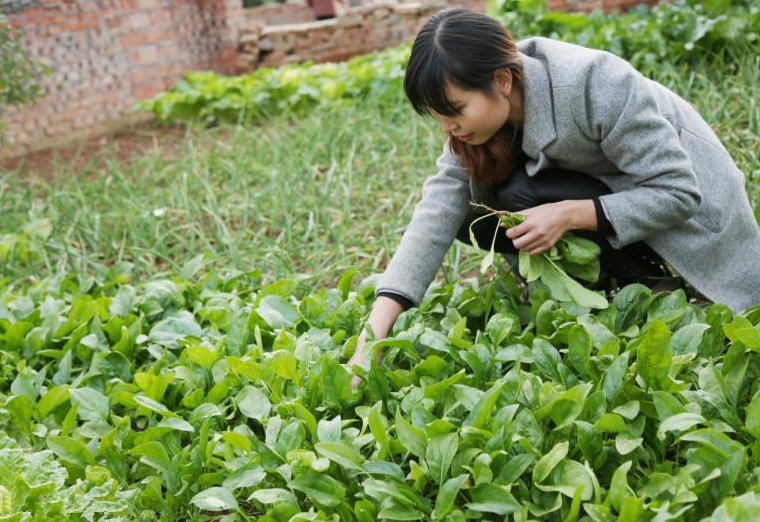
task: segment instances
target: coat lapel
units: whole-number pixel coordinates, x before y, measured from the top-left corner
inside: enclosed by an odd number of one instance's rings
[[[527,156],[526,169],[528,175],[532,176],[543,168],[547,166],[549,162],[543,151],[557,136],[555,128],[550,79],[548,73],[541,61],[521,53],[524,81],[524,122],[522,148]]]

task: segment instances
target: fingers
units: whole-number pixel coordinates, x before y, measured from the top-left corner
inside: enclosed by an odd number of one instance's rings
[[[527,220],[522,223],[506,230],[507,236],[512,240],[513,244],[518,250],[525,251],[533,255],[537,255],[550,249],[555,244],[556,240],[550,230],[546,230],[535,220]]]
[[[545,238],[534,234],[526,234],[514,240],[513,241],[514,246],[519,250],[527,252],[532,255],[537,255],[551,249],[553,243]]]

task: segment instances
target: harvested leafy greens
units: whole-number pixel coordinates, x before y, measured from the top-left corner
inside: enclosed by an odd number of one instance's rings
[[[573,279],[568,273],[588,282],[594,282],[598,280],[600,268],[599,259],[600,248],[594,242],[568,232],[548,251],[535,256],[523,251],[518,252],[519,273],[528,283],[539,280],[548,288],[553,299],[562,302],[573,302],[584,307],[599,309],[607,308],[608,303],[604,296],[583,286]],[[494,262],[494,244],[498,233],[506,233],[506,229],[515,226],[524,221],[525,217],[517,213],[495,210],[483,205],[474,205],[488,212],[472,222],[469,231],[470,240],[474,246],[478,246],[472,227],[480,220],[496,215],[501,223],[495,230],[490,250],[481,264],[481,271],[485,272]]]

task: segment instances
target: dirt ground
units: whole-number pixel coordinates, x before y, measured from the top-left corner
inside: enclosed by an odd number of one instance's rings
[[[156,146],[169,155],[177,153],[186,134],[185,127],[160,127],[147,124],[145,125],[132,127],[110,134],[79,141],[62,147],[43,149],[12,158],[0,159],[0,172],[13,172],[19,175],[48,179],[54,165],[62,163],[69,164],[72,173],[82,170],[87,163],[94,159],[104,162],[115,159],[121,164],[126,164],[132,159],[138,157],[147,149],[152,149]]]

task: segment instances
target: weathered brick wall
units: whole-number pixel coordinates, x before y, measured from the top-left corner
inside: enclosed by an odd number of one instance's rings
[[[412,39],[427,19],[435,12],[445,7],[458,6],[481,12],[485,10],[486,0],[438,0],[419,2],[384,0],[375,0],[375,2],[350,9],[345,15],[335,19],[279,26],[265,26],[250,18],[241,32],[238,72],[242,74],[264,66],[276,66],[307,61],[324,62],[343,60],[358,54],[364,54]],[[596,8],[607,10],[626,8],[641,2],[637,0],[551,0],[547,3],[551,9],[575,11],[589,11]]]
[[[226,73],[233,73],[237,55],[238,25],[244,20],[242,0],[3,0],[0,7],[12,24],[22,30],[25,44],[34,58],[53,67],[55,72],[43,81],[47,96],[35,104],[9,110],[5,116],[7,142],[0,155],[14,155],[32,149],[64,142],[76,136],[94,135],[147,117],[131,112],[133,104],[167,89],[181,77],[183,70],[206,69]]]
[[[299,24],[259,27],[251,19],[241,33],[240,53],[238,60],[238,72],[242,74],[263,66],[276,66],[307,61],[322,62],[341,61],[356,55],[364,54],[398,44],[412,38],[428,18],[437,11],[448,6],[458,6],[481,12],[485,10],[486,0],[438,0],[433,2],[415,3],[399,3],[392,1],[383,1],[352,8],[345,15],[332,19]]]
[[[551,10],[582,11],[588,12],[594,9],[600,9],[608,12],[617,9],[624,10],[640,3],[656,4],[657,0],[547,0],[547,5]]]
[[[265,16],[242,8],[242,0],[0,0],[0,10],[23,32],[25,43],[34,58],[53,67],[55,72],[43,82],[48,96],[34,104],[9,109],[5,116],[7,141],[0,151],[0,157],[17,155],[31,150],[59,145],[75,139],[101,134],[152,117],[146,113],[133,113],[132,108],[136,101],[148,98],[171,87],[186,70],[212,70],[223,73],[245,72],[262,65],[275,65],[308,60],[320,62],[344,59],[411,39],[428,16],[446,5],[458,5],[483,12],[486,0],[424,0],[420,3],[388,0],[351,0],[343,3],[354,7],[337,19],[300,24],[263,26],[257,17],[279,22],[288,6],[266,8],[273,11]],[[550,7],[569,10],[611,9],[635,5],[638,0],[549,0]],[[302,6],[295,6],[296,22],[310,16]]]
[[[258,23],[265,25],[276,25],[311,22],[316,20],[314,12],[304,1],[296,0],[289,0],[283,3],[266,4],[258,7],[250,8],[245,10],[245,18],[254,20]]]

